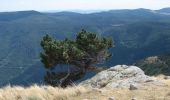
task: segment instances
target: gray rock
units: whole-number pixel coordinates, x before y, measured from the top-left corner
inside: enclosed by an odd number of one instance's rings
[[[102,90],[97,88],[92,88],[92,91],[102,93]]]
[[[129,88],[131,84],[135,84],[137,87],[141,85],[143,83],[151,82],[153,83],[158,81],[144,74],[144,72],[139,68],[135,66],[119,65],[116,66],[112,67],[97,74],[93,77],[90,79],[84,81],[79,84],[81,85],[94,88],[102,88],[106,87],[111,88],[109,87],[114,88]]]
[[[129,90],[137,90],[138,89],[137,85],[131,84],[130,85]]]
[[[115,98],[113,97],[109,97],[108,100],[115,100]]]
[[[138,100],[136,98],[132,98],[131,100]]]

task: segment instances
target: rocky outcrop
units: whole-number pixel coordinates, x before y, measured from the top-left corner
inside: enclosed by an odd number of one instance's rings
[[[84,81],[79,84],[81,85],[94,88],[102,88],[106,87],[117,88],[130,88],[130,86],[135,86],[136,88],[140,86],[144,83],[151,83],[157,85],[163,85],[163,83],[159,81],[154,78],[148,76],[144,74],[144,72],[139,68],[135,66],[119,65],[112,67],[99,73],[90,79]]]

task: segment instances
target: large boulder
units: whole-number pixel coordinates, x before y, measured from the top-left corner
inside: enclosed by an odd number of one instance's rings
[[[160,82],[154,78],[148,76],[144,74],[144,72],[139,68],[135,66],[119,65],[112,67],[99,73],[90,79],[84,81],[79,84],[81,85],[94,88],[112,87],[113,88],[128,88],[132,85],[136,86],[140,86],[142,83],[146,83],[151,82],[155,84],[164,84]]]

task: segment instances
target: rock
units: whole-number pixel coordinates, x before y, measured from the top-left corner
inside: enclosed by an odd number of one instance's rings
[[[137,85],[131,84],[130,85],[129,90],[137,90],[138,89]]]
[[[102,93],[102,90],[97,88],[92,88],[92,91]]]
[[[165,76],[164,79],[169,80],[170,78],[170,76]]]
[[[131,100],[138,100],[136,98],[132,98]]]
[[[113,97],[109,97],[108,100],[115,100],[115,98]]]
[[[79,84],[81,85],[94,88],[129,88],[131,84],[136,85],[134,86],[139,86],[143,83],[148,83],[152,82],[153,83],[157,82],[156,84],[160,83],[155,79],[144,74],[144,71],[143,71],[139,68],[136,66],[119,65],[112,67],[97,74],[93,77],[90,79],[84,81]]]

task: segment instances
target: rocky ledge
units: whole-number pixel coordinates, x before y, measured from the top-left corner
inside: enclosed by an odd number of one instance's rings
[[[136,89],[147,84],[158,85],[165,85],[164,83],[159,80],[156,79],[156,78],[145,75],[143,71],[139,68],[136,66],[119,65],[117,65],[101,72],[100,72],[90,79],[84,81],[79,84],[86,87],[97,88],[123,88]]]

